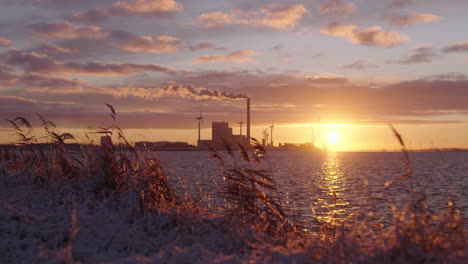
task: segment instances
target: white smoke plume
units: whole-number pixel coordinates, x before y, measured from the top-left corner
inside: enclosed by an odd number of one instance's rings
[[[157,99],[163,96],[169,95],[176,96],[198,100],[208,99],[215,100],[239,100],[247,98],[246,95],[217,90],[213,89],[201,88],[197,88],[192,85],[188,84],[184,86],[180,84],[175,83],[171,83],[163,87],[155,88],[149,88],[130,86],[125,87],[121,87],[111,90],[111,94],[118,98],[136,97],[150,100],[153,99]]]

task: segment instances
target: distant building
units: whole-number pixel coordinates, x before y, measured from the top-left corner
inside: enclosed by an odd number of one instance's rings
[[[224,141],[232,145],[233,142],[232,137],[233,136],[232,132],[232,128],[230,128],[228,123],[226,122],[213,122],[212,125],[212,145],[217,148],[225,145]]]
[[[136,142],[135,145],[136,148],[154,150],[193,150],[195,147],[192,145],[190,145],[186,142],[177,142],[161,141],[155,142],[143,141],[139,141],[141,142]]]
[[[242,135],[233,135],[233,128],[229,127],[229,123],[225,122],[212,122],[212,140],[199,140],[197,145],[199,149],[209,149],[210,147],[216,149],[225,149],[227,143],[228,145],[235,149],[238,148],[239,144],[247,148],[249,144],[249,140],[246,136]]]
[[[319,151],[320,149],[316,147],[313,143],[285,143],[281,144],[280,142],[279,147],[275,148],[278,150],[295,151]]]

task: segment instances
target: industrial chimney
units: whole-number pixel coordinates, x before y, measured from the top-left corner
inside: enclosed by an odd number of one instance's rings
[[[247,137],[249,147],[250,145],[250,138],[251,140],[250,130],[251,126],[250,121],[250,98],[247,98]]]

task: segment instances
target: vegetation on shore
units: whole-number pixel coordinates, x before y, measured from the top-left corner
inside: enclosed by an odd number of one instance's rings
[[[128,143],[123,132],[115,123],[116,113],[113,107],[108,105],[114,125],[95,131],[100,135],[114,139],[118,143],[105,148],[84,148],[79,151],[66,149],[65,142],[75,139],[72,134],[59,132],[54,123],[39,116],[44,132],[43,138],[32,137],[32,127],[28,120],[20,117],[8,121],[19,139],[17,147],[0,149],[0,253],[0,263],[308,263],[312,262],[325,263],[466,263],[468,251],[463,217],[454,200],[449,202],[448,210],[436,212],[429,208],[412,175],[412,170],[402,137],[392,128],[403,149],[405,174],[386,184],[389,188],[397,182],[403,182],[412,198],[402,208],[392,203],[392,197],[387,198],[393,207],[393,223],[387,226],[375,223],[365,211],[352,216],[358,224],[350,228],[343,222],[332,219],[326,222],[322,221],[318,232],[310,233],[284,210],[274,177],[269,168],[267,153],[255,140],[252,150],[241,148],[237,151],[226,145],[227,155],[212,151],[212,156],[221,164],[224,184],[219,197],[224,201],[222,211],[212,211],[199,205],[188,196],[184,196],[175,191],[154,152],[137,151]],[[51,144],[37,146],[38,141]]]

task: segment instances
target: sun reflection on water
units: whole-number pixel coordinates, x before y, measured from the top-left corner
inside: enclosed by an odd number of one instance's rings
[[[315,200],[314,205],[316,218],[321,224],[323,228],[333,228],[340,224],[346,217],[349,213],[348,208],[350,204],[347,198],[346,192],[348,188],[344,168],[340,163],[339,154],[335,152],[329,152],[318,174],[318,180],[317,184],[319,195]]]

